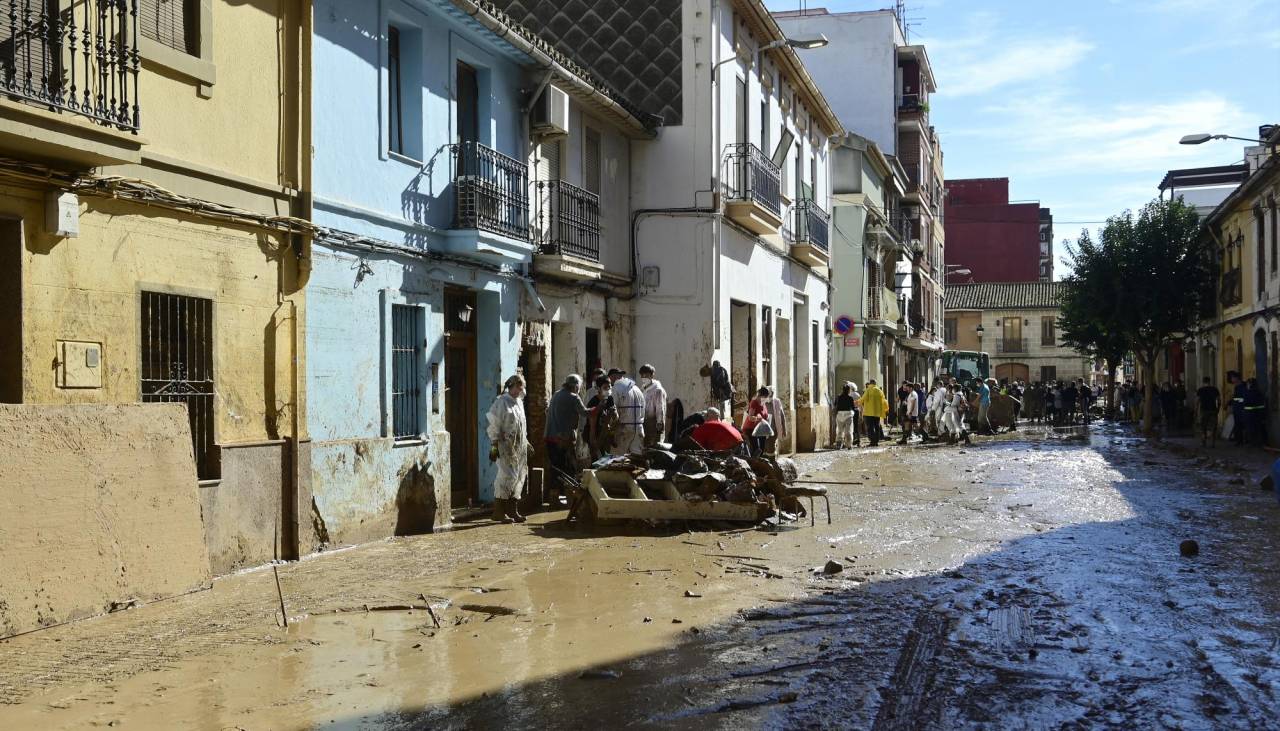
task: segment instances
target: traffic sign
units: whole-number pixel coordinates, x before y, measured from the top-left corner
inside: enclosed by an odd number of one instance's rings
[[[839,316],[834,322],[834,329],[836,333],[843,335],[852,331],[855,326],[854,320],[848,316]]]

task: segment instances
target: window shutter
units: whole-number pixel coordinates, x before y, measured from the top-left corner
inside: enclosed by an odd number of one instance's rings
[[[598,195],[601,191],[601,142],[599,132],[590,128],[585,128],[583,154],[583,187],[587,190]]]
[[[194,14],[195,0],[139,0],[138,11],[139,29],[142,35],[166,46],[194,56],[197,52],[192,41],[196,23]]]

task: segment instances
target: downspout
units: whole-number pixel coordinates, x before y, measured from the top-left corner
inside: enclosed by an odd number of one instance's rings
[[[294,263],[294,291],[290,301],[290,372],[291,422],[288,449],[290,484],[282,523],[288,526],[289,540],[281,542],[287,547],[287,558],[296,559],[311,549],[311,540],[305,548],[302,544],[302,524],[303,508],[301,504],[304,467],[301,452],[301,443],[309,441],[302,416],[305,345],[302,341],[303,329],[299,324],[299,310],[297,297],[303,293],[310,273],[312,240],[309,233],[290,234],[296,257]],[[295,101],[298,136],[294,150],[297,193],[291,203],[292,215],[307,222],[313,219],[311,183],[311,40],[314,29],[312,0],[300,0],[297,7],[300,14],[300,30],[297,40],[296,73],[298,77],[298,93]]]
[[[529,152],[526,156],[526,160],[533,152],[534,148],[531,133],[531,117],[533,109],[533,104],[544,92],[550,83],[554,74],[553,70],[547,69],[543,75],[537,87],[532,94],[523,110],[522,118],[523,140],[529,147]],[[541,312],[545,313],[548,309],[537,294],[531,282],[531,265],[523,262],[521,266],[522,275],[521,280],[530,298]]]

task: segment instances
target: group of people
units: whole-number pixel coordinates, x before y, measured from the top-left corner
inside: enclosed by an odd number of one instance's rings
[[[638,453],[661,440],[665,430],[668,410],[667,395],[652,366],[646,365],[639,368],[639,380],[634,380],[621,368],[597,369],[590,376],[592,394],[584,405],[583,398],[584,379],[578,373],[567,376],[548,404],[544,432],[544,442],[550,470],[545,498],[554,502],[560,501],[576,483],[581,464],[588,463],[608,454]],[[517,507],[528,475],[528,456],[532,448],[527,439],[527,423],[523,400],[526,385],[523,376],[515,375],[506,380],[503,392],[495,399],[488,412],[486,433],[491,443],[490,459],[497,463],[498,474],[495,482],[494,519],[506,522],[524,522]]]
[[[1078,422],[1087,423],[1090,419],[1091,410],[1102,396],[1102,386],[1091,388],[1080,378],[1073,381],[1069,380],[1044,383],[1038,382],[1026,387],[1019,381],[1014,381],[1009,392],[1022,402],[1018,415],[1034,423],[1046,423],[1055,426],[1072,425]]]
[[[973,390],[953,377],[943,376],[935,380],[931,390],[926,391],[925,384],[905,380],[895,393],[897,406],[892,408],[884,392],[874,379],[868,381],[866,391],[860,394],[857,384],[848,381],[834,401],[836,436],[836,448],[845,449],[860,446],[864,434],[873,448],[886,439],[895,424],[900,431],[899,444],[906,444],[917,434],[924,443],[941,439],[951,443],[962,441],[969,444],[969,431],[966,419],[974,399],[978,401],[977,424],[987,424],[986,415],[991,402],[991,391],[994,381],[981,383]]]
[[[1186,386],[1179,380],[1162,382],[1153,392],[1152,420],[1166,436],[1188,428],[1193,424],[1203,446],[1215,445],[1220,435],[1238,445],[1266,445],[1266,394],[1257,378],[1245,378],[1237,370],[1226,373],[1230,389],[1230,398],[1225,399],[1210,377],[1204,377],[1202,384],[1196,391],[1194,400],[1189,400]],[[1136,422],[1143,418],[1145,406],[1145,391],[1142,385],[1130,380],[1117,386],[1114,397],[1120,420]]]

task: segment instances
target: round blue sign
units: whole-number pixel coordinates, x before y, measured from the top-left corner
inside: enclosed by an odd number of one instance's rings
[[[847,334],[853,330],[855,326],[853,319],[847,316],[839,316],[834,322],[834,328],[835,332],[842,335]]]

